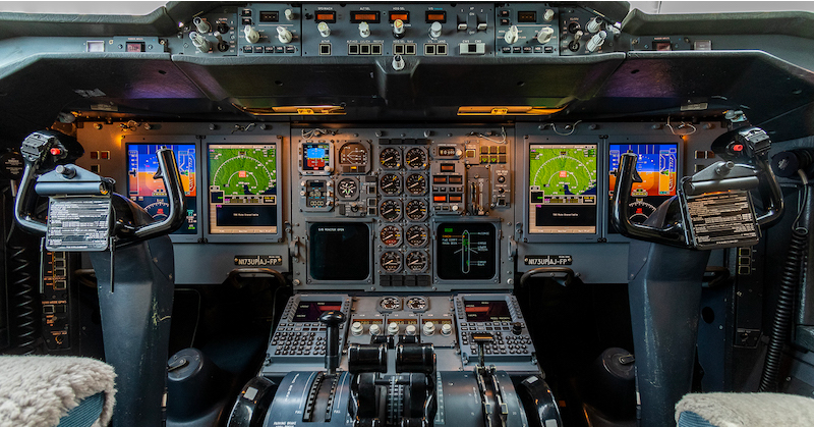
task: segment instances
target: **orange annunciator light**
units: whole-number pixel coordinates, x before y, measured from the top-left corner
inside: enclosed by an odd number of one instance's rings
[[[390,12],[389,15],[389,22],[392,23],[396,21],[398,19],[402,20],[405,23],[409,23],[409,12]]]
[[[526,106],[460,106],[457,113],[459,116],[466,115],[550,115],[561,111],[566,107],[553,108]]]
[[[336,23],[336,12],[334,11],[319,11],[321,12],[316,12],[316,17],[315,21],[318,22]]]

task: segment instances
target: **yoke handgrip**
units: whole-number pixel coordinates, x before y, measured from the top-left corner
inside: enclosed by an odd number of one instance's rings
[[[155,178],[162,178],[167,194],[169,206],[169,213],[166,219],[158,222],[151,223],[135,228],[133,235],[136,240],[145,240],[169,233],[177,229],[185,221],[186,213],[186,200],[183,187],[174,153],[171,149],[164,148],[157,150],[156,154],[159,165],[159,170]]]
[[[633,153],[625,153],[620,156],[615,189],[611,207],[611,223],[620,233],[626,237],[676,246],[687,246],[684,233],[678,226],[672,225],[662,228],[641,224],[635,224],[630,221],[629,214],[629,207],[634,177],[639,175],[636,172],[637,155]]]
[[[35,182],[34,178],[36,167],[27,163],[22,177],[15,202],[15,218],[18,224],[25,230],[30,233],[44,236],[47,231],[46,223],[35,219],[31,213],[36,202],[36,194],[34,191],[34,186]]]

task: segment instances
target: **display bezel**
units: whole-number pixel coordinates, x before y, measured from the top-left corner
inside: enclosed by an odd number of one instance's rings
[[[204,235],[207,241],[218,243],[241,242],[282,242],[284,223],[283,211],[285,203],[284,194],[285,196],[286,181],[283,172],[283,165],[287,160],[279,140],[274,136],[209,136],[200,152],[206,152],[206,160],[203,165],[206,179],[205,186],[201,188],[206,190],[205,218],[206,224],[204,230]],[[276,208],[277,223],[275,232],[258,232],[254,233],[228,232],[211,233],[211,203],[209,191],[209,149],[211,145],[252,146],[263,145],[275,147],[277,153],[276,172],[277,179]]]
[[[336,168],[335,148],[333,142],[322,140],[301,140],[297,146],[298,165],[299,171],[303,176],[331,176]],[[305,144],[323,144],[327,145],[327,149],[329,161],[329,166],[328,164],[324,170],[307,170],[304,168],[305,156]]]
[[[308,284],[313,285],[339,284],[343,285],[364,283],[365,284],[371,284],[376,271],[374,268],[374,248],[372,243],[374,238],[373,234],[378,233],[378,229],[369,219],[356,221],[349,219],[344,219],[338,220],[325,218],[322,222],[318,220],[305,222],[305,228],[308,245],[306,252],[306,256],[305,271]],[[360,279],[318,279],[312,276],[312,261],[310,255],[311,247],[314,238],[311,234],[311,227],[316,224],[330,224],[333,223],[338,225],[345,224],[364,225],[367,229],[367,237],[371,242],[367,252],[368,273],[367,277]],[[354,255],[358,256],[355,252]]]
[[[676,193],[684,175],[684,154],[686,143],[679,137],[659,136],[637,135],[628,135],[623,138],[620,136],[611,136],[606,140],[607,148],[603,162],[606,171],[605,176],[607,181],[604,184],[606,195],[604,199],[610,209],[609,175],[610,171],[610,145],[676,144],[677,148],[676,187]],[[605,236],[608,242],[630,242],[631,239],[612,231],[609,221],[609,208],[604,221],[606,225]]]
[[[521,163],[523,169],[518,171],[522,176],[523,187],[520,197],[522,204],[525,239],[530,243],[545,242],[596,242],[604,232],[604,226],[603,213],[607,212],[607,162],[603,162],[600,156],[604,156],[607,152],[607,143],[596,135],[561,137],[540,136],[536,135],[532,138],[528,138],[521,144],[516,144],[517,158]],[[530,149],[532,145],[556,146],[569,145],[596,145],[597,159],[596,167],[597,180],[596,227],[594,233],[566,233],[530,232]]]
[[[168,235],[173,243],[196,243],[202,238],[206,222],[205,216],[203,210],[203,196],[201,192],[203,180],[201,177],[205,174],[203,171],[200,140],[195,135],[163,135],[159,136],[131,136],[125,141],[124,150],[124,161],[125,181],[124,183],[126,196],[129,200],[129,186],[130,182],[129,173],[129,148],[133,145],[164,145],[168,146],[179,145],[193,145],[196,151],[195,158],[197,164],[195,181],[198,190],[194,206],[197,214],[197,228],[196,233],[182,234],[171,233]]]
[[[433,282],[437,284],[455,284],[459,285],[463,284],[467,285],[482,284],[486,283],[491,284],[500,283],[501,273],[500,242],[502,234],[501,229],[500,219],[473,219],[463,218],[457,219],[448,218],[434,218],[429,227],[433,238],[428,245],[433,246],[431,256],[432,264],[431,269],[433,276]],[[493,276],[489,278],[475,279],[444,279],[439,276],[439,258],[440,254],[437,250],[437,246],[440,239],[437,232],[440,225],[445,223],[462,224],[490,224],[495,228],[494,247],[494,261],[495,271]]]

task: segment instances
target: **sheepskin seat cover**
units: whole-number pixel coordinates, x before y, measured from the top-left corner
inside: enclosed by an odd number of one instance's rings
[[[712,425],[720,427],[741,427],[802,426],[809,427],[814,426],[814,399],[795,395],[771,393],[705,393],[701,394],[689,394],[683,397],[676,406],[675,418],[677,422],[682,412],[692,412],[709,421]]]

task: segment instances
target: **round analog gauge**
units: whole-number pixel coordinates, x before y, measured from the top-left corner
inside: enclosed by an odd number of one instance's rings
[[[368,162],[368,151],[366,147],[360,143],[354,143],[347,143],[340,148],[339,155],[339,163],[343,165],[360,166],[365,166]]]
[[[638,200],[633,202],[629,204],[630,221],[636,223],[642,223],[648,219],[650,215],[654,213],[656,209],[656,207],[642,200]]]
[[[401,155],[400,151],[394,148],[390,147],[382,150],[379,158],[381,166],[387,169],[398,169],[401,164]]]
[[[413,200],[408,202],[406,206],[406,215],[410,220],[417,221],[423,220],[427,214],[427,208],[426,203],[422,200]]]
[[[380,265],[383,270],[389,273],[393,273],[401,270],[402,260],[401,256],[398,252],[390,251],[382,254],[380,261]]]
[[[401,228],[397,226],[392,225],[388,225],[383,228],[380,232],[380,237],[381,241],[385,246],[390,247],[394,247],[400,245],[402,238]]]
[[[159,200],[143,208],[150,214],[153,219],[158,220],[163,220],[167,218],[169,211],[169,203]]]
[[[388,195],[399,195],[401,188],[401,178],[398,174],[389,173],[383,175],[380,179],[380,189],[383,194]]]
[[[401,205],[400,201],[396,200],[387,200],[382,202],[380,206],[380,213],[381,217],[388,221],[398,221],[401,217]]]
[[[427,304],[426,300],[422,297],[412,297],[406,300],[405,306],[411,310],[423,310],[427,308]]]
[[[416,247],[422,247],[427,244],[428,238],[428,233],[426,227],[422,225],[413,225],[408,228],[406,234],[406,239],[409,245]]]
[[[391,311],[394,310],[401,310],[401,299],[397,297],[393,296],[387,296],[383,297],[379,303],[379,306],[383,309]]]
[[[408,167],[412,169],[425,169],[427,165],[427,155],[424,149],[418,148],[412,148],[408,150],[405,156],[405,162]]]
[[[340,180],[337,187],[338,192],[338,196],[342,199],[349,200],[355,199],[358,195],[359,189],[358,183],[353,179],[349,178],[345,178]]]
[[[406,185],[406,191],[412,195],[422,195],[426,193],[427,187],[427,181],[424,175],[420,174],[411,174],[405,179]]]
[[[424,252],[418,251],[413,251],[408,253],[406,257],[406,265],[409,270],[413,272],[424,272],[427,268],[428,264],[428,260],[427,256]]]

